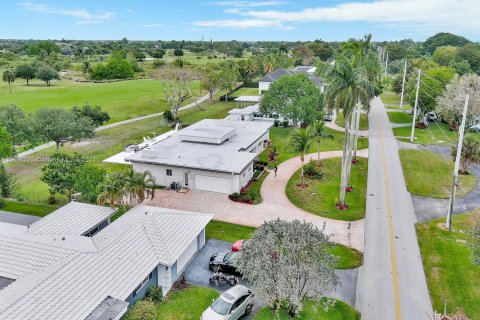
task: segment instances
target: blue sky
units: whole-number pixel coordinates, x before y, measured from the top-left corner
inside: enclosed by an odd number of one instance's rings
[[[197,40],[201,39],[228,40],[286,40],[290,41],[322,39],[330,41],[362,36],[367,33],[372,33],[376,41],[406,39],[423,40],[437,32],[446,31],[456,33],[476,41],[480,41],[480,0],[362,0],[352,1],[334,0],[314,1],[310,0],[294,1],[271,1],[267,0],[249,1],[208,0],[204,1],[179,0],[175,1],[153,1],[138,0],[134,1],[110,0],[60,1],[46,0],[17,1],[0,1],[0,11],[2,15],[0,22],[0,38],[35,39],[119,39],[125,36],[129,39],[146,40]]]

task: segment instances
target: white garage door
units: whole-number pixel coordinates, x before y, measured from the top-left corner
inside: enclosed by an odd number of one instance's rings
[[[187,248],[182,255],[178,258],[177,263],[177,274],[180,274],[193,256],[198,250],[198,242],[196,237],[192,242]]]
[[[229,194],[233,192],[233,183],[232,179],[223,178],[203,175],[195,175],[195,189],[199,190],[225,193]]]

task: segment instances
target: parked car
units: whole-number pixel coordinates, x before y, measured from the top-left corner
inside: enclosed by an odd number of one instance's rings
[[[209,266],[210,270],[215,271],[219,266],[223,272],[229,274],[239,274],[236,269],[236,261],[238,254],[237,252],[230,252],[226,253],[216,253],[212,255],[209,261]]]
[[[250,314],[252,310],[254,302],[253,301],[254,295],[249,288],[242,285],[236,285],[222,294],[219,298],[215,300],[209,308],[204,311],[201,317],[201,320],[235,320],[239,319],[246,314]]]
[[[332,112],[329,112],[325,113],[324,117],[324,121],[332,121],[333,119],[333,114]]]
[[[478,132],[476,133],[480,132],[480,123],[476,123],[478,124],[473,125],[467,129],[471,132]]]
[[[438,119],[437,115],[433,112],[429,112],[426,117],[427,117],[427,121],[433,122],[437,122],[438,120]]]

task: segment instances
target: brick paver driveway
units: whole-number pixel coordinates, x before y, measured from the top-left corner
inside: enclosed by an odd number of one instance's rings
[[[257,227],[264,222],[278,218],[286,220],[298,219],[308,221],[321,228],[325,227],[325,232],[329,235],[331,240],[363,251],[364,221],[360,220],[350,222],[325,218],[303,211],[291,203],[285,194],[285,190],[288,180],[301,166],[300,159],[296,157],[283,162],[278,167],[277,178],[272,172],[265,179],[261,188],[262,203],[255,205],[237,203],[229,200],[225,194],[192,190],[184,194],[173,191],[159,190],[153,200],[146,200],[145,204],[204,213],[210,213],[215,215],[214,219],[232,223]],[[321,158],[341,157],[341,151],[330,151],[321,153]],[[357,155],[363,157],[368,157],[368,150],[358,150]],[[317,158],[317,153],[306,155],[305,162]]]

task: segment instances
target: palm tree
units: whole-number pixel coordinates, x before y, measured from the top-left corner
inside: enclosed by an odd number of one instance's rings
[[[14,70],[12,69],[8,69],[10,70],[5,70],[2,75],[2,79],[3,81],[8,83],[9,87],[9,92],[12,93],[11,87],[11,83],[13,83],[14,82],[16,78],[16,74]]]
[[[334,138],[332,134],[329,134],[325,132],[325,122],[320,120],[315,122],[312,125],[313,132],[312,133],[313,137],[316,139],[317,145],[317,162],[319,166],[321,164],[320,155],[320,144],[322,139],[332,139]]]
[[[248,58],[245,62],[243,66],[243,70],[246,75],[247,75],[249,80],[251,80],[256,72],[258,71],[258,67],[254,59],[252,58]]]
[[[463,174],[467,174],[468,166],[471,163],[480,163],[480,141],[477,141],[474,137],[470,136],[466,136],[464,139],[462,148],[460,164],[460,168],[459,172]],[[457,145],[452,146],[451,154],[454,160],[457,152]]]
[[[271,54],[267,54],[269,55],[264,56],[263,61],[262,60],[264,72],[268,74],[269,73],[273,72],[275,65],[275,60],[273,55]]]
[[[113,208],[117,207],[118,205],[121,206],[125,213],[126,210],[125,202],[126,192],[126,185],[128,177],[125,173],[115,172],[117,173],[108,174],[105,179],[98,187],[100,193],[96,201],[101,205],[105,205],[107,203]]]
[[[142,203],[148,196],[152,200],[155,194],[155,178],[149,171],[139,172],[135,172],[133,169],[128,173],[125,188],[125,193],[130,197],[130,204],[132,199],[138,199],[138,203]]]
[[[348,142],[349,138],[350,118],[358,102],[365,106],[369,106],[370,101],[375,95],[374,85],[360,67],[353,65],[349,59],[345,57],[339,57],[334,67],[330,70],[328,75],[330,82],[326,89],[325,96],[325,103],[331,109],[342,110],[343,115],[346,119],[344,145],[342,159],[342,170],[340,196],[340,205],[345,207],[345,191],[347,184],[347,152],[351,147]]]
[[[292,152],[296,152],[300,153],[300,159],[302,164],[301,169],[301,185],[305,187],[304,178],[304,165],[305,155],[309,152],[312,142],[313,137],[312,128],[308,127],[304,129],[297,129],[290,135],[288,143],[288,147]]]

